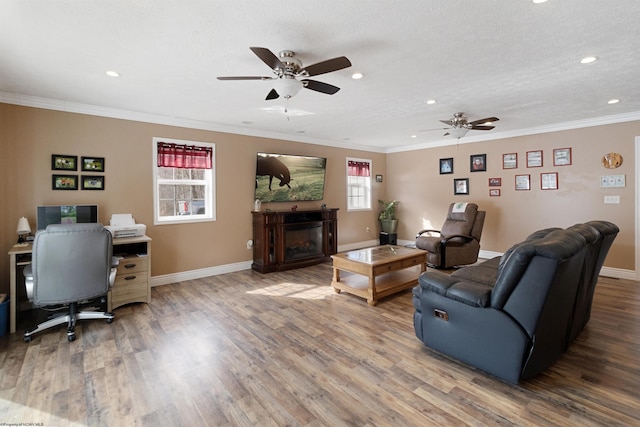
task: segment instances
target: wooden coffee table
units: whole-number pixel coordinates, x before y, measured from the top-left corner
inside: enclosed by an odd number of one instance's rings
[[[421,273],[426,271],[427,251],[391,245],[385,245],[338,253],[332,255],[333,265],[333,276],[332,285],[336,293],[343,291],[366,299],[369,305],[375,305],[379,299],[384,297],[415,286]],[[352,273],[341,278],[340,270]]]

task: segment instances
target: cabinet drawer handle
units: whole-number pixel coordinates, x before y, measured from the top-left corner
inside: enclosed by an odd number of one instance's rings
[[[123,279],[127,280],[132,280],[136,278],[138,276],[128,276]]]
[[[128,269],[131,268],[135,267],[137,265],[134,263],[130,264],[126,264],[124,267]]]

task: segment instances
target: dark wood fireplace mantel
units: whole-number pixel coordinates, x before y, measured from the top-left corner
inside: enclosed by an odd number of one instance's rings
[[[252,269],[262,273],[292,269],[308,266],[331,260],[330,256],[337,253],[337,209],[264,212],[252,212],[253,218],[253,258]]]

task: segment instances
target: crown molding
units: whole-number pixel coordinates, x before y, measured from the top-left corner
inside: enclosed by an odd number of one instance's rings
[[[9,104],[112,118],[203,130],[305,143],[370,152],[387,153],[414,151],[431,148],[501,139],[597,126],[640,120],[640,111],[628,113],[567,122],[503,132],[493,132],[489,135],[479,135],[457,139],[447,138],[433,142],[395,147],[387,149],[350,143],[346,141],[336,141],[305,137],[301,135],[293,136],[276,132],[262,131],[208,122],[125,110],[33,96],[0,91],[0,102]]]
[[[346,141],[336,141],[305,137],[301,135],[292,136],[287,134],[231,126],[209,122],[124,110],[100,106],[32,96],[0,91],[0,103],[4,103],[23,106],[111,118],[149,123],[217,132],[282,140],[363,151],[384,153],[386,151],[378,147],[366,146],[350,143]]]

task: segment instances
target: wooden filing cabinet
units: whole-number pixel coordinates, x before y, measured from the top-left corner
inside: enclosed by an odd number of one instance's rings
[[[113,239],[113,254],[118,257],[119,263],[115,282],[108,294],[107,310],[110,312],[115,309],[126,304],[137,302],[150,303],[151,251],[151,239],[147,236],[126,238]]]

